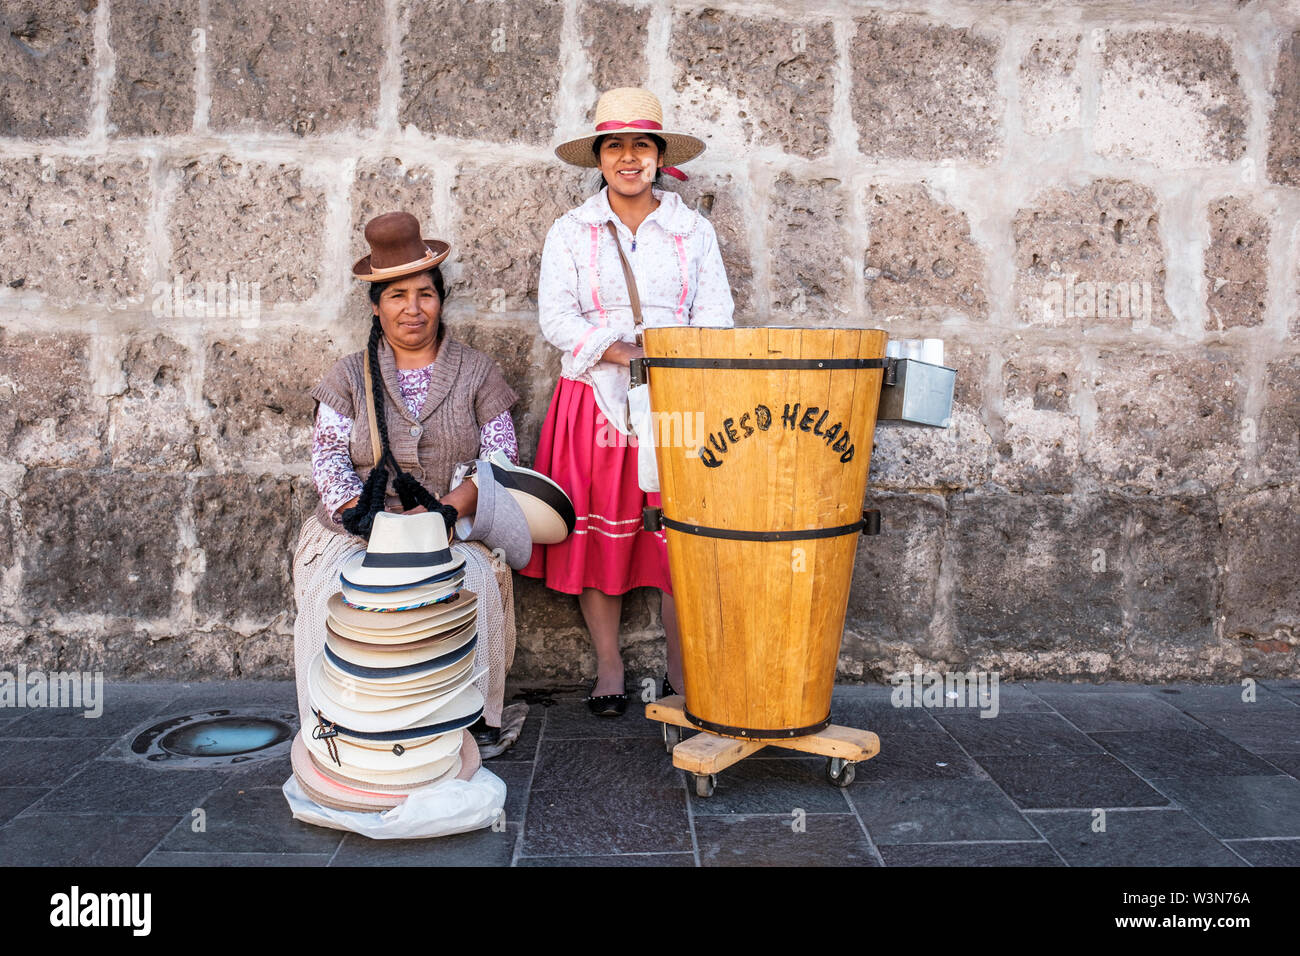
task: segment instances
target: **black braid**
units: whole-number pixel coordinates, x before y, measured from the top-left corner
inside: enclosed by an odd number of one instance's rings
[[[371,471],[364,485],[356,506],[345,511],[341,517],[344,528],[351,534],[368,539],[372,529],[375,515],[384,510],[388,485],[390,464],[394,474],[394,488],[400,498],[404,511],[422,505],[427,511],[440,513],[446,523],[449,534],[458,517],[458,511],[452,506],[443,504],[416,479],[400,467],[391,451],[385,415],[384,393],[378,353],[378,346],[382,333],[379,316],[375,314],[367,346],[372,374],[372,389],[376,422],[382,450],[379,462]]]

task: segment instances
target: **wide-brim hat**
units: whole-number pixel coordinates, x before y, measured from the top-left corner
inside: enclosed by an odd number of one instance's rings
[[[438,512],[424,512],[416,514],[399,514],[380,512],[374,516],[370,537],[365,551],[358,552],[345,560],[340,571],[342,578],[351,585],[403,586],[412,587],[464,564],[464,558],[453,553],[449,546],[445,519]]]
[[[373,733],[407,729],[414,726],[424,726],[436,721],[438,713],[463,691],[468,685],[486,672],[486,668],[468,671],[450,687],[438,690],[435,695],[425,700],[386,711],[374,712],[357,710],[332,700],[322,693],[320,671],[319,666],[313,668],[309,693],[313,707],[320,711],[327,721],[344,726],[355,732]]]
[[[307,744],[310,758],[318,772],[337,783],[354,788],[377,793],[405,794],[446,778],[454,777],[460,766],[460,754],[453,754],[421,766],[413,766],[386,773],[350,766],[345,763],[336,763],[324,741],[307,738]]]
[[[389,746],[399,743],[406,746],[426,741],[434,736],[469,727],[482,715],[485,701],[481,693],[474,683],[469,683],[443,705],[435,715],[431,715],[432,722],[385,731],[366,731],[354,728],[332,718],[312,702],[313,713],[332,726],[338,735],[361,745],[374,744],[384,744]]]
[[[533,543],[527,519],[517,500],[498,480],[491,464],[486,460],[479,460],[474,480],[478,490],[476,510],[472,518],[467,516],[458,520],[455,527],[456,535],[463,541],[478,541],[495,553],[499,551],[512,569],[521,570],[531,559]]]
[[[341,659],[360,666],[382,668],[401,667],[442,658],[450,652],[461,648],[474,637],[477,621],[468,621],[454,630],[415,642],[400,644],[375,644],[346,637],[326,625],[325,647],[329,648]]]
[[[512,463],[503,452],[495,451],[488,458],[494,467],[493,478],[507,490],[519,505],[524,515],[533,543],[554,544],[563,541],[575,528],[576,514],[572,501],[562,488],[551,479],[539,472]],[[482,487],[477,474],[473,480]]]
[[[464,581],[463,569],[446,580],[430,585],[422,585],[379,593],[357,590],[345,579],[341,579],[340,593],[345,604],[356,610],[386,613],[395,611],[420,609],[429,606],[448,602],[455,597]]]
[[[390,680],[400,681],[418,676],[428,676],[437,671],[442,670],[458,662],[466,655],[473,652],[477,645],[477,633],[473,632],[466,643],[436,657],[410,664],[380,667],[355,664],[338,655],[326,644],[322,652],[327,664],[346,677],[379,682]]]
[[[421,227],[415,216],[404,212],[393,212],[378,216],[368,222],[363,233],[371,249],[370,253],[356,262],[352,270],[354,277],[371,282],[388,282],[434,268],[448,257],[451,245],[444,240],[421,238]]]
[[[462,588],[453,599],[412,610],[378,612],[361,610],[348,606],[339,593],[332,595],[327,602],[327,623],[343,636],[358,640],[389,643],[400,643],[416,641],[459,626],[466,618],[477,613],[477,593]]]
[[[666,147],[660,159],[663,168],[675,167],[700,155],[705,150],[705,143],[693,135],[664,129],[661,103],[654,94],[642,88],[617,88],[605,92],[598,100],[595,113],[595,132],[564,142],[555,148],[555,155],[564,162],[581,167],[595,168],[599,165],[591,146],[598,136],[620,133],[650,133],[664,140]]]
[[[344,785],[331,780],[320,772],[313,761],[305,739],[308,731],[304,728],[294,739],[291,749],[291,766],[295,777],[306,795],[319,805],[333,809],[358,812],[375,812],[391,809],[401,804],[406,798],[406,794],[378,793]]]
[[[419,745],[362,746],[339,737],[332,738],[334,748],[343,766],[369,773],[393,773],[407,768],[425,766],[460,753],[466,735],[463,730],[438,735]],[[303,734],[305,743],[310,752],[318,756],[329,752],[326,742],[312,735],[308,728]]]

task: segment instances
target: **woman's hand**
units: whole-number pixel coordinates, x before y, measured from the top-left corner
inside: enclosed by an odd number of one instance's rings
[[[629,368],[632,359],[645,357],[644,349],[634,344],[618,341],[613,344],[603,353],[601,360]]]

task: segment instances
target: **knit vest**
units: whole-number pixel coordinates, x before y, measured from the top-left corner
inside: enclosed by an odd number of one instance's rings
[[[412,416],[400,392],[394,353],[386,339],[381,338],[378,348],[379,372],[383,381],[384,414],[391,450],[398,463],[438,498],[446,494],[455,465],[478,457],[481,427],[511,407],[518,399],[494,361],[485,354],[458,343],[447,335],[440,344],[424,406]],[[372,446],[364,383],[364,352],[357,352],[340,359],[311,392],[313,398],[353,421],[349,450],[354,469],[364,483],[373,467],[377,451]],[[315,514],[326,527],[342,532],[342,524],[321,503]],[[401,501],[393,490],[391,467],[384,510],[401,513]]]

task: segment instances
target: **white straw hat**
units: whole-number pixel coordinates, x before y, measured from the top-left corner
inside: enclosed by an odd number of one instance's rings
[[[412,610],[379,612],[359,610],[348,606],[339,592],[330,597],[327,603],[327,621],[338,633],[351,638],[376,642],[402,643],[419,640],[460,625],[468,616],[477,613],[477,594],[462,588],[452,600]]]
[[[340,571],[342,579],[352,585],[369,586],[413,586],[429,582],[431,578],[464,564],[464,559],[450,551],[445,518],[435,511],[409,515],[381,512],[375,515],[366,551],[357,553],[345,561]]]
[[[662,108],[659,99],[651,92],[642,88],[615,88],[602,94],[596,104],[594,133],[564,142],[555,148],[555,155],[566,163],[583,167],[594,168],[599,165],[592,151],[592,145],[598,136],[621,133],[649,133],[665,140],[666,147],[660,159],[666,173],[685,179],[674,167],[698,156],[705,148],[704,142],[693,135],[663,129]]]

